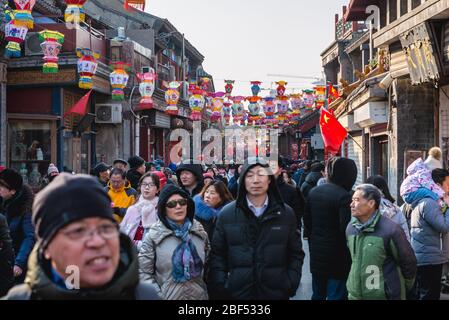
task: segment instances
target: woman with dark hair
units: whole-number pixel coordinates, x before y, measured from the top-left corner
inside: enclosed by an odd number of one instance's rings
[[[365,183],[371,184],[377,187],[381,191],[382,195],[381,205],[379,209],[382,215],[385,216],[399,225],[403,230],[409,242],[410,242],[410,233],[406,219],[400,208],[395,204],[395,199],[391,195],[387,182],[381,175],[375,175],[377,176],[372,176],[367,179]]]
[[[201,223],[206,231],[210,239],[212,239],[214,229],[216,220],[222,208],[233,200],[233,196],[232,195],[226,186],[222,181],[212,181],[211,183],[206,185],[201,192],[201,193],[194,197],[193,199],[195,203],[195,219]]]
[[[157,174],[149,172],[143,175],[139,181],[139,194],[138,201],[128,209],[124,218],[120,225],[120,228],[123,233],[129,236],[140,252],[143,239],[151,226],[158,221],[157,209],[158,195],[160,188],[160,180]]]

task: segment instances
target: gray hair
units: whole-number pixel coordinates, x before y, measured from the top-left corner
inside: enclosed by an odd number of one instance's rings
[[[381,191],[375,186],[371,184],[360,184],[362,185],[358,185],[355,189],[355,191],[361,191],[363,194],[363,196],[366,200],[371,201],[369,200],[374,200],[376,205],[377,210],[380,206],[382,195]]]

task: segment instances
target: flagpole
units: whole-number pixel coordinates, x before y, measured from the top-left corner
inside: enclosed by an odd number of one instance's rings
[[[347,134],[349,138],[351,138],[356,145],[364,152],[365,152],[365,149],[353,138],[355,137],[351,137],[353,136],[348,132]]]

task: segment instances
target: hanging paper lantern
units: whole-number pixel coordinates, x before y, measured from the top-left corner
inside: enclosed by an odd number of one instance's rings
[[[149,73],[141,73],[137,74],[137,77],[141,82],[139,86],[139,91],[141,95],[142,99],[140,100],[139,107],[142,109],[149,109],[153,108],[154,104],[152,97],[155,90],[155,82],[157,78],[157,75],[152,68]]]
[[[166,111],[167,114],[176,115],[178,115],[178,111],[177,104],[180,98],[180,95],[179,88],[181,84],[182,83],[175,81],[168,83],[168,88],[165,94],[165,99],[167,104]]]
[[[231,96],[234,86],[235,81],[233,80],[225,80],[226,85],[225,86],[226,96]]]
[[[302,95],[304,107],[309,110],[311,110],[312,109],[315,102],[314,90],[304,90],[303,93],[303,97]]]
[[[192,94],[189,99],[189,106],[191,110],[191,114],[190,119],[193,121],[200,121],[202,117],[202,111],[205,106],[206,102],[205,96],[204,98],[205,93],[202,89],[197,86],[193,91]]]
[[[246,98],[248,102],[249,100],[248,111],[249,109],[248,124],[256,126],[260,126],[262,123],[262,119],[260,115],[261,109],[259,102],[262,98],[261,98],[257,96]]]
[[[245,100],[245,97],[239,96],[235,97],[231,97],[230,100],[234,101],[233,102],[232,106],[231,106],[233,118],[233,123],[237,125],[242,124],[240,125],[244,125],[244,106],[242,102],[243,101]]]
[[[258,96],[258,94],[259,94],[261,90],[260,85],[263,83],[259,81],[253,81],[251,83],[252,85],[251,89],[253,96]]]
[[[131,7],[138,10],[144,11],[145,9],[145,0],[125,0],[125,1],[124,5],[125,9],[130,10]]]
[[[315,105],[316,109],[319,109],[324,106],[326,97],[326,86],[318,86],[314,88],[315,92]]]
[[[86,0],[65,0],[67,7],[65,11],[65,22],[70,23],[75,23],[84,22],[85,20],[85,11],[83,6],[88,1]]]
[[[286,86],[288,83],[284,81],[278,81],[280,82],[276,82],[276,83],[278,86],[276,90],[277,92],[277,96],[281,97],[284,96],[285,96],[286,88]]]
[[[268,97],[264,98],[264,103],[263,107],[265,115],[265,123],[268,128],[273,126],[275,118],[274,117],[276,109],[276,106],[274,102],[275,98],[270,96],[271,97]]]
[[[219,92],[212,94],[212,102],[211,100],[212,106],[212,113],[210,117],[210,121],[213,122],[217,122],[221,119],[221,115],[224,103],[224,99],[225,93],[223,92]]]
[[[193,91],[197,89],[198,86],[197,86],[196,82],[190,82],[189,85],[188,90],[188,94],[189,96],[193,94]]]
[[[292,110],[289,114],[289,116],[290,124],[295,125],[299,122],[301,114],[301,109],[303,105],[303,101],[301,98],[301,94],[293,94],[291,95],[290,96],[291,100],[290,101],[292,109]]]
[[[41,46],[43,50],[44,56],[43,58],[44,62],[43,69],[43,73],[57,73],[59,68],[58,67],[58,60],[59,60],[58,56],[64,42],[64,35],[60,32],[49,30],[44,30],[39,33],[39,38],[41,42]]]
[[[232,109],[231,110],[232,103],[228,102],[224,102],[223,105],[222,111],[223,117],[225,121],[225,125],[228,126],[230,125],[230,121]]]
[[[211,81],[210,78],[204,77],[199,79],[199,83],[198,84],[199,86],[202,90],[207,92],[209,90],[210,82]]]
[[[288,124],[288,120],[289,102],[288,97],[284,96],[280,97],[279,96],[275,102],[277,111],[277,118],[279,125],[279,126],[283,126],[287,124]]]
[[[11,20],[5,27],[5,40],[10,42],[6,45],[6,49],[5,53],[7,57],[21,57],[21,49],[20,44],[25,40],[28,30],[26,27],[15,24],[15,20]]]
[[[129,76],[125,70],[129,69],[129,65],[122,62],[115,62],[110,66],[113,71],[110,75],[110,79],[112,90],[113,88],[112,95],[112,100],[116,101],[120,101],[124,100],[124,93],[123,89],[125,88],[129,80]]]
[[[33,29],[34,25],[34,20],[32,14],[33,7],[35,6],[36,0],[14,0],[15,6],[16,6],[16,10],[14,10],[14,20],[16,25],[22,26],[27,28],[28,29]]]
[[[77,56],[80,58],[77,63],[79,78],[79,87],[83,89],[93,89],[93,82],[92,78],[95,74],[97,69],[98,64],[97,61],[100,57],[99,53],[86,48],[77,48]]]

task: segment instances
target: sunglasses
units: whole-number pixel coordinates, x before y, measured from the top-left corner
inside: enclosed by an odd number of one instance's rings
[[[186,206],[187,204],[187,200],[185,199],[180,199],[178,200],[173,200],[169,202],[166,203],[166,207],[171,209],[176,207],[179,203],[180,206]]]

